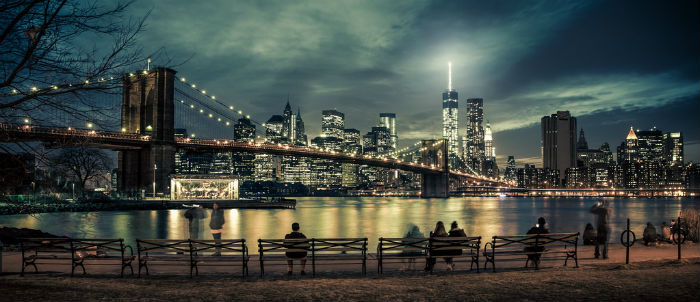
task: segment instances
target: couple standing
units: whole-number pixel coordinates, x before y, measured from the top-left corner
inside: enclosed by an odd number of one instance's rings
[[[197,205],[185,211],[184,216],[188,219],[189,233],[189,239],[198,239],[200,229],[200,225],[199,221],[202,219],[207,218],[207,213],[199,206]],[[217,202],[212,205],[211,218],[209,223],[210,231],[214,240],[219,244],[222,237],[223,230],[223,226],[225,223],[224,213]],[[217,246],[217,252],[213,255],[220,256],[221,248]]]

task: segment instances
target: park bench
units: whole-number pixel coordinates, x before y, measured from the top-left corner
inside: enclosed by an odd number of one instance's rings
[[[149,265],[178,266],[188,264],[190,271],[190,276],[198,275],[199,266],[241,266],[242,277],[246,275],[248,270],[247,264],[249,260],[248,252],[244,239],[199,240],[183,239],[137,239],[137,245],[139,264],[138,274],[140,278],[142,268],[145,269],[147,275],[149,275]],[[218,252],[218,256],[213,254]]]
[[[379,274],[383,274],[384,263],[409,263],[414,262],[419,258],[426,258],[429,242],[429,238],[388,238],[380,237],[377,249],[378,271]]]
[[[85,274],[85,264],[88,263],[92,265],[120,265],[120,276],[123,276],[125,268],[129,268],[132,275],[134,274],[132,263],[135,258],[132,247],[124,244],[124,239],[118,238],[105,239],[87,238],[72,238],[73,256],[73,268],[80,266]],[[127,247],[129,252],[127,253]]]
[[[579,233],[553,233],[549,234],[514,235],[508,236],[493,236],[492,242],[487,242],[484,248],[484,257],[485,255],[484,269],[486,269],[488,263],[491,262],[493,271],[495,272],[495,266],[496,256],[505,260],[522,260],[523,256],[526,258],[525,267],[527,267],[532,255],[537,257],[539,261],[533,261],[536,269],[539,269],[539,263],[544,258],[550,259],[564,257],[564,266],[566,266],[570,258],[575,261],[575,267],[578,267],[577,254],[577,246]]]
[[[460,262],[454,260],[467,259],[470,264],[470,271],[476,263],[477,271],[479,273],[479,262],[478,264],[481,240],[481,236],[476,237],[430,237],[427,258],[451,258],[456,262]],[[431,266],[431,274],[433,267],[435,266]]]
[[[23,276],[27,266],[33,266],[35,271],[38,272],[37,264],[71,264],[71,276],[72,276],[75,268],[75,264],[73,261],[73,255],[72,240],[69,238],[62,237],[64,238],[24,238],[20,239],[20,246],[22,257],[22,266],[20,275]]]
[[[198,240],[190,239],[193,265],[195,270],[195,275],[198,275],[198,268],[201,266],[224,266],[241,267],[241,277],[248,276],[248,268],[249,254],[245,239],[232,239],[210,240]],[[218,252],[218,256],[213,254]]]
[[[362,264],[362,274],[366,276],[367,246],[367,238],[312,238],[312,273],[315,277],[316,266],[319,265],[326,264],[325,261],[334,261],[334,264]]]
[[[311,252],[311,239],[305,239],[258,239],[259,264],[260,266],[260,275],[263,276],[265,271],[265,265],[287,265],[287,261],[291,259],[308,259]],[[307,256],[304,258],[288,258],[286,255],[287,252],[292,252],[301,253],[306,252]]]
[[[37,264],[71,264],[71,276],[73,276],[76,268],[80,267],[85,275],[86,271],[85,266],[88,263],[96,265],[121,265],[121,276],[123,276],[124,268],[129,267],[133,275],[132,262],[135,258],[131,247],[124,244],[124,239],[69,238],[28,238],[20,240],[23,262],[21,272],[23,276],[27,266],[33,266],[36,272],[38,272]],[[127,248],[129,249],[129,254],[125,253]]]
[[[367,238],[312,238],[310,239],[259,239],[258,242],[260,259],[261,277],[264,273],[264,267],[266,262],[283,262],[286,266],[286,261],[293,258],[286,257],[285,252],[308,252],[307,259],[311,256],[312,275],[315,276],[317,265],[325,265],[327,261],[336,264],[361,264],[362,268],[362,275],[366,274],[367,248]]]
[[[151,263],[162,265],[180,265],[187,262],[190,266],[190,276],[192,276],[194,268],[192,265],[192,261],[190,251],[190,243],[188,239],[137,239],[138,265],[138,275],[140,278],[142,268],[144,268],[148,276],[149,272],[148,265]]]

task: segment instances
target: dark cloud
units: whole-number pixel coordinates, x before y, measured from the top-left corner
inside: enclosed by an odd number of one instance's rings
[[[154,7],[148,29],[142,40],[147,51],[166,47],[171,57],[192,59],[178,68],[180,74],[217,95],[217,99],[240,108],[261,121],[281,112],[289,94],[293,107],[300,107],[310,138],[320,134],[320,110],[334,108],[346,113],[346,125],[365,132],[377,123],[379,112],[396,112],[400,140],[407,145],[419,138],[433,138],[441,135],[441,93],[446,87],[446,61],[453,61],[454,86],[460,94],[460,128],[465,124],[464,100],[468,97],[484,97],[486,117],[494,128],[498,154],[527,158],[539,156],[539,118],[560,110],[569,110],[578,117],[592,143],[599,144],[598,138],[617,145],[616,134],[631,124],[645,128],[654,123],[663,130],[684,132],[688,143],[700,140],[696,119],[700,59],[699,10],[697,1],[534,2],[518,1],[352,1],[344,2],[306,1],[302,2],[282,1],[177,1],[166,3],[153,1],[140,4],[144,7]],[[687,153],[695,161],[699,155]]]

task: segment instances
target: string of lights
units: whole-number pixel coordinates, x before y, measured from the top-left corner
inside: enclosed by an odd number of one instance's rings
[[[184,84],[186,84],[185,86],[195,91],[209,99],[215,104],[219,105],[223,108],[225,108],[231,112],[234,112],[248,119],[252,122],[266,129],[268,129],[265,124],[253,119],[251,119],[249,114],[245,114],[240,108],[236,109],[236,107],[232,105],[228,105],[221,101],[216,98],[216,96],[199,87],[194,83],[190,82],[184,77],[178,77],[179,81]],[[183,90],[181,93],[186,94]]]

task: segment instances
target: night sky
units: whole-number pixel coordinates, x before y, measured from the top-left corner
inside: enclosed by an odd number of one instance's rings
[[[453,63],[453,86],[459,92],[460,136],[465,134],[467,97],[484,98],[485,119],[491,121],[499,164],[503,168],[506,155],[515,155],[517,162],[541,164],[539,122],[542,116],[568,109],[578,120],[578,127],[584,129],[590,147],[595,148],[608,141],[613,149],[625,138],[630,126],[644,130],[655,126],[664,131],[683,131],[686,160],[700,161],[700,129],[697,118],[700,111],[700,9],[697,1],[611,1],[559,2],[505,1],[346,1],[182,1],[138,2],[132,9],[135,16],[153,9],[140,42],[147,53],[161,52],[154,59],[156,65],[165,62],[163,48],[174,62],[187,61],[174,69],[226,103],[237,106],[261,122],[282,111],[289,93],[293,108],[300,107],[310,139],[320,134],[321,110],[334,108],[346,114],[346,128],[358,128],[364,134],[377,123],[379,112],[396,112],[400,145],[408,145],[422,138],[441,137],[441,94],[447,87],[447,61]]]

